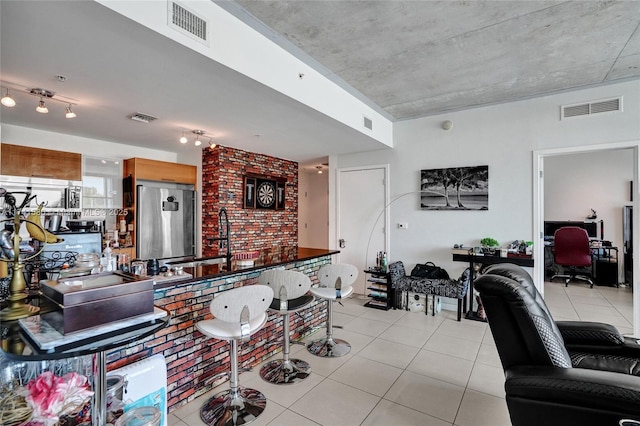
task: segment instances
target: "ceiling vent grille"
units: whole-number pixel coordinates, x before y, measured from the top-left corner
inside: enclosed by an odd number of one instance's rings
[[[370,130],[372,130],[373,124],[372,119],[369,118],[365,116],[363,122],[364,127]]]
[[[136,121],[146,123],[148,124],[157,119],[158,118],[147,114],[145,114],[136,112],[129,116],[130,119]]]
[[[618,112],[622,111],[622,97],[579,104],[564,106],[561,107],[561,119],[590,115],[607,112]]]
[[[169,1],[169,26],[183,33],[184,33],[201,42],[208,45],[208,32],[209,26],[207,21],[176,2]]]

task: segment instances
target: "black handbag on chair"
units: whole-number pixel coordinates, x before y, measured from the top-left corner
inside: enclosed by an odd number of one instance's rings
[[[442,268],[437,266],[432,262],[427,262],[424,264],[417,264],[412,270],[410,275],[414,277],[424,278],[431,279],[450,279],[449,275],[446,270]]]

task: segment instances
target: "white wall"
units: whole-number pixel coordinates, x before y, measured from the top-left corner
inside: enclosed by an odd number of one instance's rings
[[[604,239],[611,241],[614,246],[619,248],[619,280],[622,281],[622,207],[630,204],[629,184],[633,177],[633,153],[631,149],[624,149],[593,153],[584,153],[549,157],[544,159],[544,220],[560,220],[589,221],[585,218],[591,214],[591,209],[597,210],[597,221],[604,220]]]
[[[107,159],[124,159],[138,157],[171,162],[177,162],[177,153],[164,151],[87,138],[40,130],[32,128],[1,124],[0,142],[10,144],[78,153],[95,157],[103,157]]]
[[[390,260],[403,260],[408,268],[418,262],[429,260],[444,267],[455,277],[465,266],[451,260],[450,248],[455,244],[478,245],[481,238],[489,236],[504,244],[516,239],[533,240],[533,204],[532,159],[534,150],[592,145],[640,140],[640,80],[515,102],[485,107],[399,122],[394,127],[394,149],[367,153],[338,156],[336,164],[337,168],[386,163],[390,164],[391,200],[405,193],[419,190],[420,169],[482,165],[489,165],[489,211],[420,211],[417,195],[404,196],[391,204],[391,237]],[[573,120],[560,121],[560,106],[594,100],[599,100],[624,94],[624,112],[600,114]],[[443,120],[452,120],[453,128],[448,131],[441,129]],[[409,229],[403,230],[396,227],[397,222],[408,222]],[[330,232],[335,234],[335,223],[331,222]]]
[[[298,244],[301,247],[322,248],[326,249],[329,248],[328,235],[329,224],[328,209],[328,188],[329,186],[327,173],[319,174],[314,171],[299,170],[299,183],[298,190],[299,194],[298,229],[299,229]]]

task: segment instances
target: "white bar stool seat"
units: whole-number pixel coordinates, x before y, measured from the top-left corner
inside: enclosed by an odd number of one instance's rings
[[[353,291],[352,285],[355,281],[358,275],[358,271],[355,266],[348,264],[328,264],[322,266],[318,273],[318,278],[320,283],[320,287],[311,287],[311,293],[316,297],[327,301],[327,309],[326,336],[321,339],[315,340],[307,344],[307,350],[313,354],[322,357],[338,357],[343,356],[350,352],[351,347],[349,343],[343,340],[333,338],[333,325],[332,321],[333,304],[336,300],[340,301],[341,298],[350,296]]]
[[[273,299],[273,291],[269,287],[257,285],[248,285],[216,293],[210,305],[210,310],[214,318],[197,322],[196,327],[200,332],[209,337],[229,341],[231,346],[230,351],[231,370],[230,375],[230,389],[216,394],[201,406],[200,414],[202,421],[208,425],[222,426],[227,425],[242,425],[254,420],[263,412],[266,406],[266,399],[263,393],[256,390],[239,386],[238,355],[238,341],[244,342],[248,341],[251,335],[262,328],[266,322],[268,317],[266,312]]]
[[[290,384],[298,382],[308,377],[311,372],[311,366],[304,360],[290,358],[290,313],[304,309],[312,303],[315,298],[309,293],[311,282],[308,276],[301,272],[291,270],[273,269],[262,272],[258,283],[270,287],[274,293],[274,298],[269,310],[281,314],[283,321],[283,358],[266,362],[260,371],[260,375],[265,381],[275,384]]]

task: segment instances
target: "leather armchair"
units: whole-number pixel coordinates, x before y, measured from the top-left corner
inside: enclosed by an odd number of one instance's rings
[[[498,264],[487,267],[484,274],[475,281],[475,288],[479,291],[505,374],[506,400],[513,426],[562,425],[618,425],[621,419],[640,420],[640,346],[636,339],[622,336],[614,326],[591,322],[555,322],[529,274],[518,266],[510,264]]]

